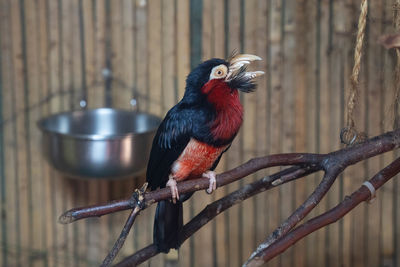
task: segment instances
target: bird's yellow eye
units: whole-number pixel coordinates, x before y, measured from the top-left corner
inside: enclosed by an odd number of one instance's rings
[[[227,74],[228,70],[227,66],[223,64],[222,64],[213,68],[210,75],[210,80],[213,79],[218,79],[225,78]]]

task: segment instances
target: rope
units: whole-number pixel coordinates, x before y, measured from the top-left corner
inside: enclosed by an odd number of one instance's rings
[[[362,0],[361,5],[361,10],[358,23],[358,28],[356,41],[356,45],[354,55],[354,64],[352,72],[350,79],[350,92],[347,105],[347,114],[346,127],[342,129],[340,136],[342,143],[347,145],[351,145],[355,143],[360,142],[366,139],[365,133],[358,132],[355,128],[354,116],[353,116],[355,105],[356,107],[356,101],[359,94],[359,76],[361,64],[363,41],[364,40],[368,8],[368,0]]]
[[[400,127],[399,107],[400,89],[400,50],[399,48],[395,48],[397,59],[395,71],[395,79],[393,107],[394,107],[394,123],[393,128],[396,129]],[[398,31],[400,30],[400,0],[396,0],[393,6],[393,24],[394,28]]]
[[[395,0],[395,3],[393,5],[393,25],[396,30],[399,30],[400,26],[400,2],[399,0]]]
[[[396,49],[397,61],[395,71],[395,78],[394,93],[394,97],[393,102],[394,102],[392,106],[394,107],[394,123],[393,128],[396,129],[400,127],[399,107],[400,91],[400,49],[398,48],[394,48]]]

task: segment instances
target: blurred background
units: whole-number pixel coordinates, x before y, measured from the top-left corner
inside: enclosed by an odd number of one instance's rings
[[[218,171],[232,168],[256,156],[287,152],[305,152],[326,153],[341,148],[339,133],[345,122],[345,108],[352,66],[360,0],[314,0],[310,1],[268,0],[77,0],[61,1],[39,0],[0,0],[0,196],[0,266],[98,266],[118,236],[128,214],[124,212],[63,225],[57,223],[58,216],[67,209],[127,197],[145,181],[143,176],[118,181],[70,179],[54,170],[43,158],[40,145],[41,134],[35,123],[41,118],[54,113],[81,109],[80,102],[84,100],[87,108],[110,107],[132,109],[130,99],[137,99],[138,109],[162,117],[183,95],[186,75],[201,61],[214,57],[227,58],[232,51],[256,54],[264,59],[254,69],[266,71],[255,93],[241,96],[245,111],[244,124],[232,147],[221,162]],[[362,204],[340,221],[309,236],[270,262],[267,266],[399,266],[400,242],[399,184],[396,178],[379,190],[377,199],[370,205]],[[317,174],[260,194],[228,210],[204,227],[181,247],[178,266],[239,266],[265,237],[299,206],[314,189],[322,175]],[[356,125],[371,137],[392,129],[393,114],[395,54],[378,44],[377,38],[385,33],[393,33],[394,0],[370,1],[360,79],[360,92],[355,117]],[[393,152],[353,166],[336,181],[331,190],[310,216],[314,216],[335,205],[394,158]],[[118,260],[151,243],[154,206],[141,213],[119,256]],[[212,201],[270,172],[260,172],[241,181],[219,189],[211,196],[199,191],[184,207],[186,221]],[[159,255],[142,266],[162,266],[167,263],[166,255]]]

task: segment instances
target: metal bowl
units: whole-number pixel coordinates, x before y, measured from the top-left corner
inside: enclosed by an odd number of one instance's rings
[[[84,178],[119,178],[141,174],[145,170],[155,132],[160,122],[160,118],[144,113],[107,108],[60,113],[40,120],[37,125],[43,133],[42,143],[44,155],[50,164],[63,173],[73,177]]]

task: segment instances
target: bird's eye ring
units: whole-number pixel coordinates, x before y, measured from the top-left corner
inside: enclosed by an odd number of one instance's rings
[[[228,70],[226,65],[221,64],[213,68],[210,75],[210,79],[220,79],[226,77]]]

